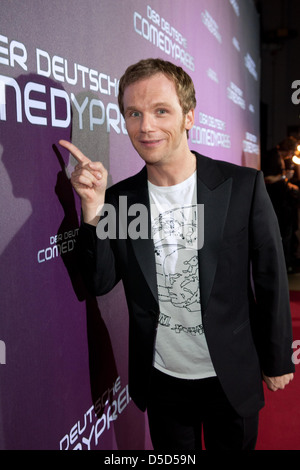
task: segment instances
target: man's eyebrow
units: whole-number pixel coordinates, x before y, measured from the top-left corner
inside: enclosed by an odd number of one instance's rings
[[[153,103],[153,107],[170,107],[173,106],[169,103],[165,102],[159,102],[154,104]]]
[[[135,106],[129,106],[125,108],[125,112],[135,110],[137,110],[137,107]]]
[[[150,106],[153,108],[166,107],[172,107],[172,104],[165,102],[156,102],[158,103],[154,103]],[[125,112],[134,110],[138,111],[140,107],[132,105],[127,107],[126,106]]]

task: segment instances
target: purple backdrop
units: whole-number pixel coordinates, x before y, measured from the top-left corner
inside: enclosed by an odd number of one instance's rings
[[[128,394],[127,361],[127,315],[122,285],[118,285],[111,293],[101,298],[91,298],[87,293],[73,261],[80,211],[78,200],[71,189],[68,177],[74,163],[73,158],[56,146],[59,139],[70,139],[93,159],[100,159],[110,172],[110,184],[139,171],[142,163],[131,147],[117,105],[118,79],[128,65],[142,58],[161,57],[183,66],[195,82],[198,101],[195,126],[190,135],[190,147],[206,155],[244,165],[259,167],[259,56],[258,19],[252,0],[148,0],[92,0],[80,1],[13,0],[2,4],[0,23],[0,96],[1,228],[0,253],[1,257],[0,344],[0,449],[151,449],[146,416],[135,407]]]

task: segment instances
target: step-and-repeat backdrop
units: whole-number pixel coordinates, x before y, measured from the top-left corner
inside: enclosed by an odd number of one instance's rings
[[[259,20],[252,0],[127,0],[4,0],[1,4],[0,27],[0,194],[1,202],[0,273],[0,449],[151,449],[146,416],[136,408],[128,393],[127,358],[127,310],[121,283],[105,297],[95,298],[88,295],[73,259],[80,220],[79,202],[70,185],[69,176],[75,163],[72,157],[57,144],[59,139],[71,140],[93,160],[102,160],[110,173],[110,185],[138,171],[142,164],[130,143],[117,105],[118,81],[127,66],[142,58],[160,57],[182,66],[192,77],[196,85],[197,103],[195,126],[190,133],[190,147],[205,155],[247,166],[259,167]]]

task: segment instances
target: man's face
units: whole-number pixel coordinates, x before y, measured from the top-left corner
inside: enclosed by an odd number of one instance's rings
[[[163,74],[159,73],[151,77],[136,82],[128,86],[125,90],[123,100],[124,104],[125,120],[128,134],[134,147],[144,161],[148,164],[154,164],[169,163],[175,158],[179,158],[186,151],[187,143],[186,130],[192,128],[194,121],[194,111],[192,110],[184,116],[177,94],[174,83]]]

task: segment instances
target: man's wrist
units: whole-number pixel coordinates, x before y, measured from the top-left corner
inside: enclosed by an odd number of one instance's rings
[[[104,203],[96,206],[83,204],[82,205],[82,215],[84,223],[86,223],[90,225],[97,226],[98,223],[100,219],[101,213]]]

